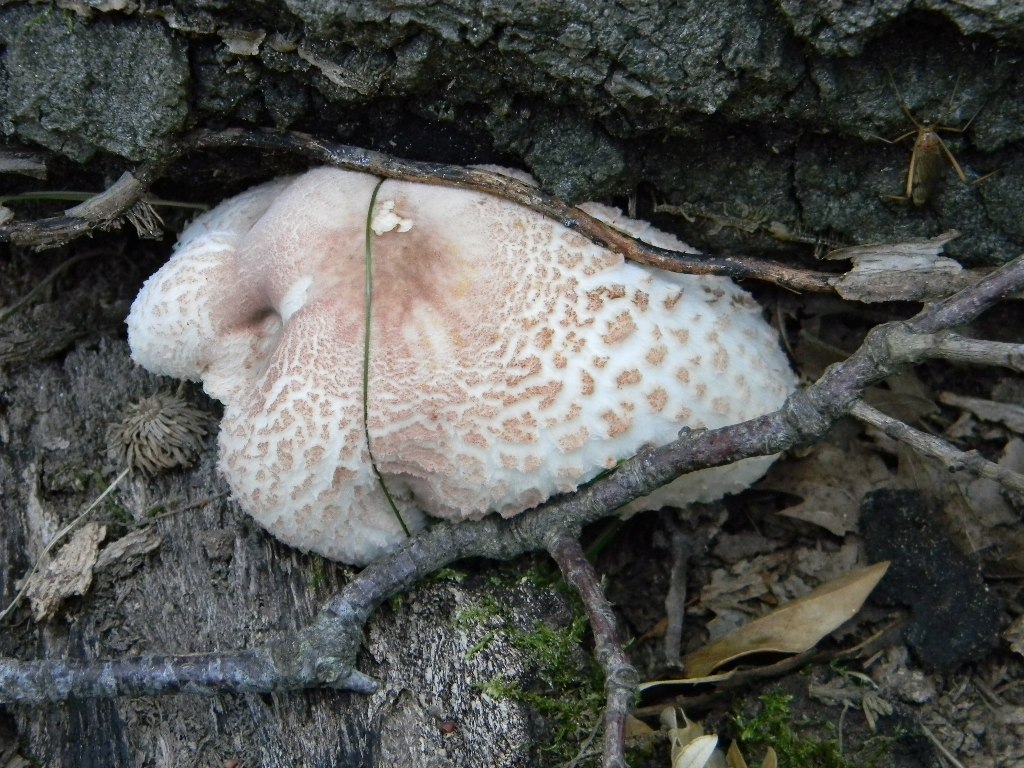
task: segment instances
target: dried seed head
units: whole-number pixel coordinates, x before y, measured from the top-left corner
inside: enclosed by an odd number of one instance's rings
[[[107,432],[108,454],[111,459],[150,475],[169,469],[188,466],[195,460],[203,446],[203,438],[208,432],[208,417],[206,413],[190,405],[174,394],[159,393],[128,406],[125,417],[118,423],[110,425]]]

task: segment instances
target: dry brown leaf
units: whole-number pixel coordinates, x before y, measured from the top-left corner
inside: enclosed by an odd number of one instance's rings
[[[673,748],[672,768],[725,768],[725,762],[721,756],[721,752],[717,750],[718,738],[717,734],[709,734],[698,737],[677,752]]]
[[[927,419],[939,413],[940,409],[935,399],[935,394],[913,368],[896,373],[885,380],[885,387],[872,387],[865,391],[864,398],[866,402],[890,416],[913,426],[924,427]]]
[[[784,605],[765,616],[755,620],[686,656],[684,662],[688,677],[707,676],[726,663],[750,654],[769,652],[798,654],[810,649],[825,636],[853,617],[887,570],[889,563],[883,562],[854,571],[818,587],[808,594]]]
[[[728,768],[748,768],[748,764],[739,749],[735,741],[732,741],[726,753],[726,761]],[[766,751],[765,758],[761,764],[761,768],[777,768],[778,764],[777,755],[774,749],[769,746]]]
[[[660,713],[660,720],[664,729],[668,731],[669,736],[674,752],[677,747],[681,748],[704,734],[703,728],[697,723],[689,719],[681,707],[667,707]],[[678,724],[680,716],[682,720],[682,725]]]
[[[734,740],[730,745],[726,753],[726,760],[729,768],[748,768],[747,763]]]
[[[1004,489],[1000,482],[965,472],[957,475],[971,511],[978,525],[985,531],[994,531],[1002,526],[1014,527],[1019,525],[1019,515],[1006,500]],[[1024,473],[1024,440],[1013,438],[1007,442],[997,463],[1000,468],[1019,473]]]
[[[749,768],[735,741],[731,743],[727,752],[723,753],[718,747],[718,736],[714,734],[705,734],[701,726],[687,717],[684,710],[678,706],[662,710],[660,717],[663,729],[668,731],[671,747],[672,768]],[[761,768],[777,768],[777,758],[773,749],[769,746]],[[683,725],[678,724],[678,717],[682,717]]]
[[[624,729],[624,737],[628,739],[646,738],[657,732],[640,719],[632,715],[627,715],[625,720]]]
[[[37,570],[29,579],[25,589],[25,595],[30,601],[34,620],[38,622],[53,617],[63,600],[74,595],[84,595],[91,586],[95,564],[98,558],[99,546],[106,534],[105,526],[91,521],[78,529],[71,538],[56,554],[44,569]]]
[[[1002,638],[1006,640],[1011,650],[1020,656],[1024,657],[1024,614],[1012,622],[1002,633]]]
[[[1024,434],[1024,406],[1013,404],[957,395],[950,392],[942,392],[939,397],[941,403],[969,411],[982,420],[1000,423],[1018,434]]]
[[[844,448],[825,442],[807,458],[786,462],[785,468],[773,471],[760,483],[759,488],[787,493],[800,497],[802,502],[783,510],[780,514],[821,526],[838,537],[857,529],[861,499],[868,492],[880,487],[890,479],[889,472],[881,458],[853,440]]]

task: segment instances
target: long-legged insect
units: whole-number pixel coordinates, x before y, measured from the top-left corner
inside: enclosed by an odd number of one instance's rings
[[[923,124],[916,119],[908,107],[890,72],[890,82],[900,101],[902,109],[915,128],[892,140],[877,137],[887,143],[896,144],[914,135],[914,141],[903,195],[882,195],[882,197],[902,202],[910,202],[919,206],[925,204],[936,190],[942,178],[943,158],[950,164],[962,182],[973,186],[991,177],[995,171],[970,181],[955,157],[939,134],[940,131],[963,134],[969,127],[977,113],[961,128],[939,125],[951,110],[959,83],[959,75],[944,113],[935,123]]]

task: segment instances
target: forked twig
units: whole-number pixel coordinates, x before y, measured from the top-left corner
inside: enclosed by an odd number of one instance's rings
[[[818,440],[860,400],[863,390],[904,366],[928,358],[946,330],[967,322],[1024,285],[1024,257],[1018,257],[968,288],[926,308],[909,320],[882,324],[869,332],[861,346],[846,360],[829,367],[819,380],[792,394],[780,410],[734,425],[712,430],[684,430],[676,441],[657,448],[645,449],[606,476],[567,498],[556,500],[506,521],[493,515],[479,521],[439,525],[407,541],[399,550],[365,568],[322,608],[315,621],[295,635],[286,635],[260,648],[242,652],[171,657],[141,657],[109,661],[55,659],[29,662],[0,658],[0,701],[54,701],[87,696],[150,695],[182,691],[213,693],[282,691],[322,686],[369,692],[376,684],[354,667],[364,624],[383,601],[453,561],[473,556],[507,560],[529,551],[546,549],[554,529],[575,537],[583,526],[613,514],[618,508],[685,473],[757,455],[768,455]]]
[[[918,453],[940,460],[949,471],[967,470],[980,477],[995,481],[1004,487],[1024,495],[1024,474],[1007,469],[986,459],[975,451],[964,452],[942,439],[912,427],[897,419],[890,417],[862,401],[858,401],[850,410],[851,415],[866,424],[876,427],[888,436],[912,446]]]

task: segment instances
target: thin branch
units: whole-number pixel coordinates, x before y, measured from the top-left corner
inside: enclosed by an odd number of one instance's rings
[[[932,351],[933,357],[971,365],[1001,366],[1024,374],[1024,344],[1018,344],[975,339],[948,332],[937,342]]]
[[[675,510],[666,510],[662,518],[669,532],[671,553],[671,567],[669,579],[669,588],[666,594],[665,603],[667,621],[663,644],[665,665],[677,668],[681,665],[682,654],[681,650],[686,601],[687,569],[691,552],[690,544]]]
[[[618,625],[611,605],[605,596],[594,568],[587,559],[583,549],[575,537],[560,529],[552,529],[547,538],[547,550],[558,565],[566,581],[574,587],[583,601],[594,636],[596,656],[605,674],[605,684],[607,699],[604,716],[605,726],[602,768],[625,768],[625,731],[626,719],[632,709],[640,680],[638,672],[631,664],[620,643]]]
[[[993,462],[989,461],[974,451],[964,452],[944,440],[914,428],[885,414],[862,401],[857,401],[850,410],[850,414],[863,422],[879,429],[886,435],[909,445],[921,454],[940,460],[949,471],[967,470],[981,477],[992,480],[1007,488],[1024,495],[1024,474],[1009,470]]]
[[[451,562],[473,556],[506,560],[526,552],[544,549],[551,530],[564,530],[575,537],[583,526],[613,514],[616,509],[688,472],[757,455],[769,455],[819,440],[860,398],[863,390],[907,364],[927,358],[936,334],[970,321],[1010,292],[1024,288],[1024,257],[1017,257],[970,288],[928,307],[909,321],[887,323],[871,330],[860,347],[845,361],[832,365],[818,381],[792,394],[780,410],[736,425],[710,430],[683,430],[677,440],[659,448],[645,449],[606,476],[567,498],[553,501],[506,521],[493,515],[479,521],[437,525],[410,540],[392,554],[368,566],[327,603],[309,626],[262,649],[229,654],[123,659],[110,668],[121,676],[115,681],[97,672],[105,662],[53,660],[29,662],[0,658],[0,702],[62,700],[72,697],[151,694],[181,690],[180,678],[172,674],[176,663],[211,672],[206,692],[266,692],[322,686],[362,691],[372,690],[372,681],[354,668],[364,624],[380,603]],[[200,675],[189,676],[189,691],[199,692],[204,686]]]
[[[203,149],[218,149],[241,146],[266,151],[286,152],[340,168],[368,173],[387,178],[471,189],[492,194],[517,203],[549,217],[597,244],[619,253],[630,260],[669,271],[727,276],[737,280],[752,279],[764,280],[800,292],[834,292],[828,281],[833,276],[809,270],[796,269],[764,260],[734,256],[716,256],[680,253],[643,243],[532,185],[504,175],[466,167],[401,159],[368,149],[330,143],[304,134],[254,130],[229,130],[220,132],[198,131],[190,137],[191,146]]]
[[[24,222],[15,222],[0,227],[0,242],[9,242],[17,245],[37,247],[49,247],[64,244],[98,229],[108,228],[119,219],[128,215],[129,211],[145,197],[150,186],[160,177],[173,157],[161,162],[148,162],[141,165],[133,172],[126,172],[109,188],[86,201],[67,210],[61,215]]]
[[[506,198],[552,218],[594,242],[624,255],[627,259],[674,272],[722,275],[738,280],[751,279],[765,280],[799,292],[834,292],[828,281],[833,276],[746,257],[684,254],[643,243],[534,186],[503,175],[465,167],[405,160],[371,150],[328,142],[295,132],[232,129],[221,131],[197,131],[181,141],[175,149],[159,161],[144,163],[132,173],[125,173],[110,189],[58,216],[0,226],[0,242],[39,247],[61,244],[118,221],[146,196],[148,190],[176,160],[193,150],[244,148],[295,154],[316,162],[388,178],[478,190]]]
[[[277,656],[272,646],[244,651],[171,656],[150,656],[91,662],[56,660],[8,663],[8,659],[0,659],[0,701],[58,701],[85,696],[100,697],[161,695],[177,693],[213,694],[236,691],[269,691],[307,687],[309,675],[304,673],[289,679],[286,661]],[[355,671],[342,686],[355,692],[372,693],[377,683]]]

